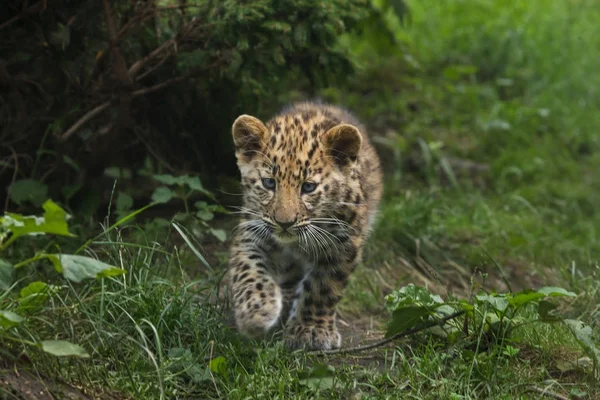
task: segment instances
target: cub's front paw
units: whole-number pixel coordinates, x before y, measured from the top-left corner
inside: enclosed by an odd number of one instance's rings
[[[235,304],[235,318],[238,329],[243,335],[252,338],[259,339],[265,336],[278,323],[282,309],[282,299],[278,287],[272,286],[270,296],[261,297],[261,292],[253,293],[246,297],[238,296],[242,300]]]
[[[310,350],[329,350],[339,348],[341,345],[341,336],[335,326],[313,325],[294,323],[286,331],[285,343],[288,348],[295,349],[304,347]]]

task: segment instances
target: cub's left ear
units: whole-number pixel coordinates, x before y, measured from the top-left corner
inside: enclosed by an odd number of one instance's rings
[[[261,150],[268,135],[268,130],[264,123],[257,118],[249,115],[240,115],[235,121],[232,127],[232,134],[236,152],[240,152],[245,157],[251,158],[256,152]]]
[[[322,136],[321,140],[325,147],[327,154],[334,159],[339,166],[344,166],[356,160],[362,144],[362,136],[360,132],[355,126],[348,124],[340,124],[330,129]]]

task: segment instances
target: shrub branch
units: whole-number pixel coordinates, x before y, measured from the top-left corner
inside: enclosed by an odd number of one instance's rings
[[[457,318],[465,313],[465,311],[461,310],[434,321],[429,321],[419,326],[414,327],[398,333],[388,338],[383,339],[367,345],[331,350],[310,351],[306,354],[319,356],[328,355],[342,354],[358,352],[380,347],[400,338],[412,335],[435,326],[440,326],[453,319]]]

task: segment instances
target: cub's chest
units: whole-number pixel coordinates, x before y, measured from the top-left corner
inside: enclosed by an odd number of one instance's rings
[[[313,263],[303,254],[296,249],[284,247],[273,251],[267,255],[269,268],[278,284],[282,285],[286,283],[299,281],[311,271],[313,267]]]

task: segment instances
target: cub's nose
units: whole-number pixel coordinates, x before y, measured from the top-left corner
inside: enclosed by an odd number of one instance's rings
[[[296,223],[297,219],[297,218],[292,219],[294,220],[282,221],[275,219],[275,222],[281,227],[283,231],[285,231]]]

